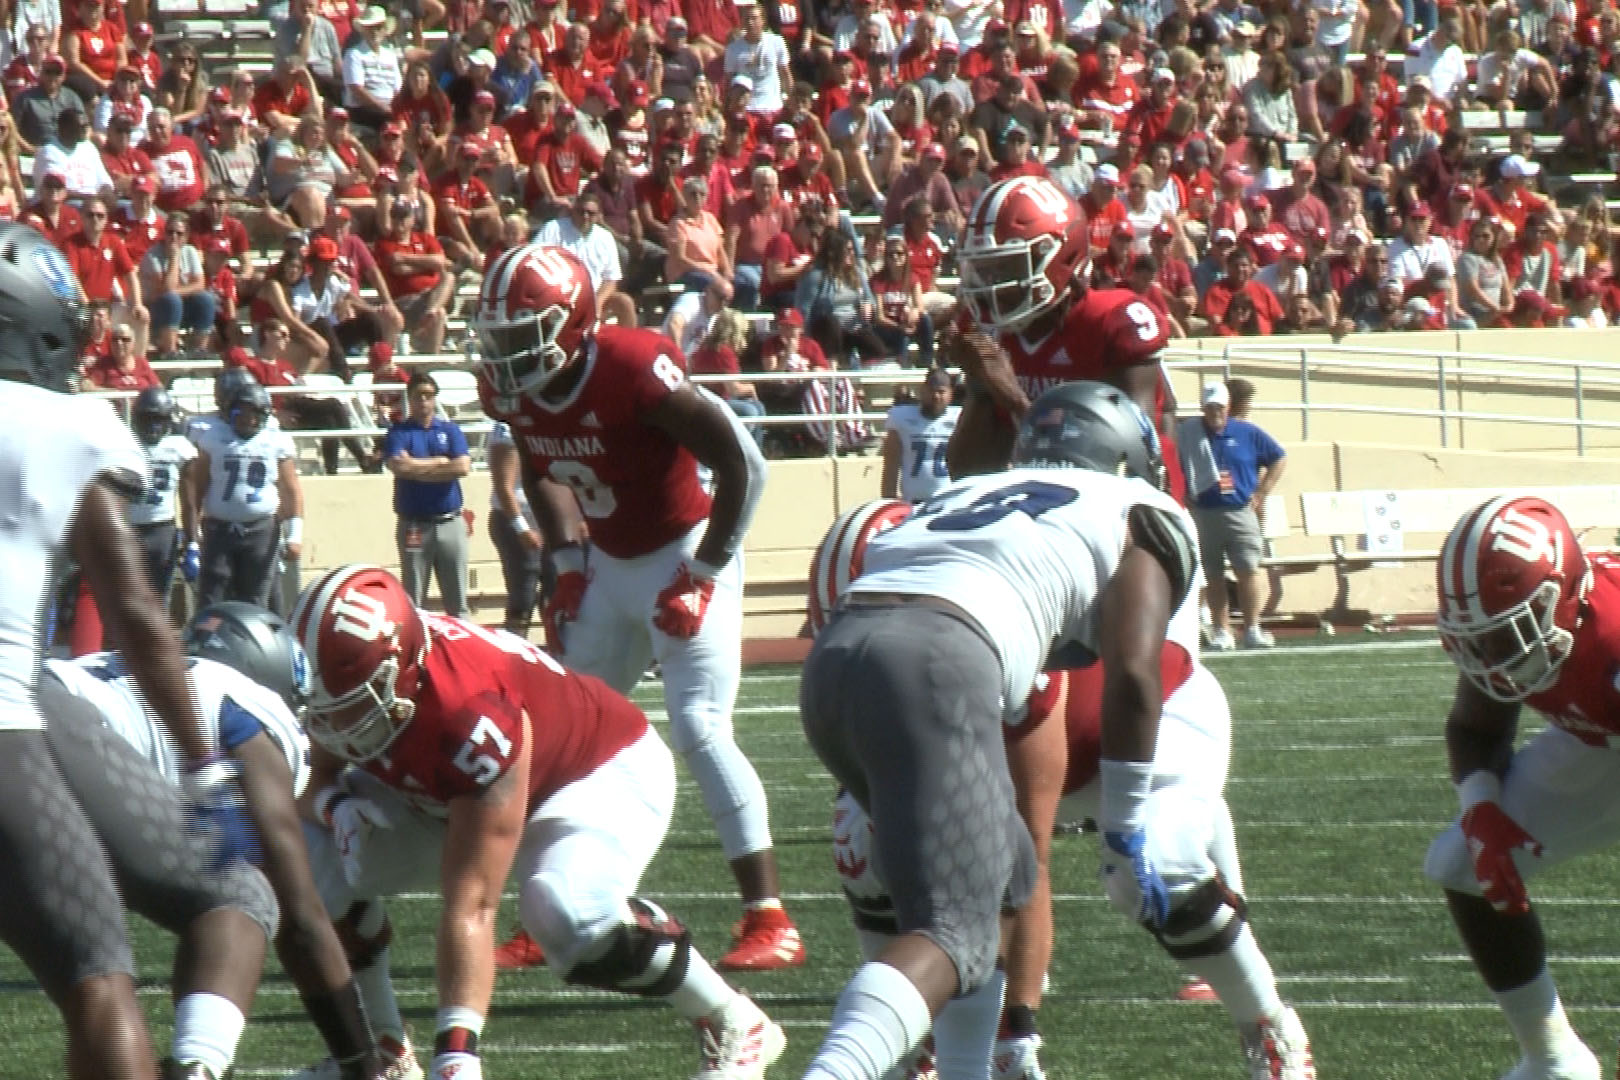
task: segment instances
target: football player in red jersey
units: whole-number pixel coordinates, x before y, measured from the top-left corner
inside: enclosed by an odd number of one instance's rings
[[[539,648],[513,635],[416,609],[399,580],[377,566],[349,565],[329,572],[303,590],[288,627],[309,656],[311,775],[303,810],[324,829],[309,829],[311,861],[326,906],[347,932],[368,1014],[380,1033],[399,1039],[404,1028],[386,976],[388,926],[379,898],[436,881],[444,896],[437,941],[438,1012],[431,1080],[480,1080],[478,1043],[493,991],[495,921],[505,883],[516,872],[521,920],[568,983],[664,1000],[695,1025],[700,1036],[699,1080],[759,1080],[784,1047],[782,1030],[720,977],[692,947],[688,932],[666,911],[632,894],[670,825],[675,791],[674,759],[639,709],[594,677],[569,672]]]
[[[1450,767],[1462,813],[1430,846],[1424,873],[1442,887],[1459,934],[1521,1048],[1521,1059],[1505,1080],[1596,1080],[1601,1071],[1597,1059],[1571,1027],[1547,968],[1543,934],[1524,882],[1565,860],[1613,844],[1620,835],[1620,757],[1620,679],[1620,562],[1606,556],[1586,556],[1563,512],[1541,498],[1499,496],[1464,514],[1447,538],[1438,561],[1438,627],[1442,644],[1460,673],[1445,730]],[[1543,715],[1548,726],[1515,750],[1515,732],[1523,705]]]
[[[960,257],[963,314],[953,358],[968,374],[972,385],[948,453],[953,477],[1005,468],[1020,419],[1032,399],[1058,383],[1089,379],[1111,382],[1127,392],[1157,424],[1174,496],[1182,499],[1183,486],[1174,448],[1168,441],[1174,425],[1174,400],[1159,360],[1169,336],[1166,321],[1129,289],[1089,289],[1089,233],[1085,212],[1060,187],[1045,177],[1016,177],[987,187],[970,213]],[[983,333],[961,332],[970,319]]]
[[[1241,1048],[1251,1076],[1285,1080],[1314,1080],[1310,1043],[1296,1013],[1279,998],[1274,974],[1246,920],[1242,875],[1230,812],[1223,795],[1231,744],[1230,708],[1219,681],[1198,659],[1197,589],[1171,618],[1159,668],[1164,708],[1153,762],[1154,780],[1150,803],[1152,859],[1169,878],[1172,915],[1157,940],[1191,978],[1179,995],[1183,1000],[1220,1000],[1240,1034]],[[997,980],[949,1003],[933,1024],[933,1064],[939,1080],[983,1079],[989,1061],[991,1080],[1042,1080],[1036,1017],[1053,948],[1051,888],[1046,868],[1057,821],[1097,820],[1099,813],[1104,668],[1100,664],[1043,675],[1030,699],[1028,721],[1006,731],[1008,765],[1020,808],[1036,846],[1042,871],[1032,897],[1004,932],[1004,985]],[[871,819],[852,797],[843,792],[834,804],[834,858],[866,956],[878,957],[897,933],[889,890],[873,865]],[[812,631],[819,631],[845,590],[861,573],[869,539],[908,518],[914,508],[897,500],[874,500],[847,511],[829,529],[811,560],[807,613]],[[906,1080],[930,1075],[916,1064]]]
[[[533,243],[505,252],[486,272],[475,321],[483,356],[481,392],[487,413],[509,424],[521,457],[523,477],[558,577],[544,614],[549,643],[565,663],[627,694],[655,659],[662,673],[672,744],[695,776],[746,905],[736,947],[719,961],[723,969],[768,969],[804,963],[803,940],[782,907],[763,785],[733,737],[731,713],[740,679],[742,541],[765,481],[765,464],[753,440],[722,401],[688,383],[683,355],[670,340],[650,330],[598,325],[590,275],[573,254]],[[713,474],[713,498],[698,479],[699,463]]]

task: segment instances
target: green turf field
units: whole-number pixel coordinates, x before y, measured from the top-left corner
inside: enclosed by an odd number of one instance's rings
[[[1394,636],[1370,639],[1370,648],[1283,649],[1274,654],[1217,656],[1210,660],[1233,702],[1235,743],[1229,797],[1237,823],[1254,925],[1285,987],[1310,1031],[1323,1080],[1494,1078],[1515,1063],[1516,1049],[1455,940],[1438,894],[1420,876],[1428,839],[1456,810],[1445,771],[1440,727],[1453,675],[1439,648]],[[1234,1078],[1242,1076],[1235,1037],[1218,1006],[1177,1004],[1175,969],[1150,940],[1110,912],[1094,885],[1095,851],[1092,837],[1063,835],[1054,848],[1058,941],[1050,992],[1041,1014],[1049,1075],[1058,1080],[1089,1078]],[[753,671],[745,680],[736,718],[741,742],[766,779],[789,907],[804,932],[811,959],[804,969],[740,980],[788,1030],[789,1047],[772,1075],[796,1078],[817,1045],[836,994],[857,960],[828,850],[830,782],[803,742],[796,719],[796,670]],[[572,990],[543,970],[502,975],[484,1043],[487,1076],[568,1080],[686,1077],[697,1061],[689,1030],[662,1006]],[[1557,974],[1577,1027],[1602,1058],[1610,1059],[1620,1026],[1620,861],[1605,853],[1549,875],[1531,888],[1542,909]],[[737,912],[729,877],[693,785],[683,778],[675,825],[644,889],[688,922],[703,953],[718,957]],[[55,1016],[9,954],[0,960],[0,1078],[59,1075],[59,1030]],[[240,1076],[278,1076],[321,1055],[319,1044],[284,976],[268,972],[238,1060]],[[394,902],[396,980],[419,1044],[431,1041],[434,900],[409,896]],[[168,1042],[167,940],[144,923],[135,929],[145,1000],[160,1047]],[[637,696],[657,715],[656,689]]]

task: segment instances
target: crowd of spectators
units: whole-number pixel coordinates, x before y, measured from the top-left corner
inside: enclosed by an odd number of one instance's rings
[[[1181,334],[1239,335],[1608,323],[1618,307],[1604,199],[1562,211],[1544,195],[1534,130],[1561,136],[1560,161],[1609,169],[1620,104],[1620,13],[1582,0],[1295,0],[743,0],[418,0],[396,12],[347,0],[266,0],[274,62],[268,71],[206,58],[195,39],[161,40],[143,0],[18,3],[0,33],[0,214],[31,222],[63,246],[100,310],[84,376],[94,386],[135,389],[157,380],[146,360],[237,350],[280,358],[298,375],[351,376],[349,358],[380,344],[417,352],[454,351],[453,318],[493,254],[534,237],[574,249],[591,272],[602,317],[626,324],[651,317],[649,287],[679,284],[690,308],[665,322],[691,351],[736,372],[927,363],[955,308],[946,278],[967,212],[993,180],[1046,174],[1076,198],[1090,217],[1093,283],[1140,291]],[[741,412],[859,401],[852,385],[828,383],[731,396]],[[1469,140],[1466,111],[1534,110],[1501,153],[1481,153]],[[872,441],[860,425],[810,425],[795,445]],[[763,315],[719,342],[715,317],[731,310]]]

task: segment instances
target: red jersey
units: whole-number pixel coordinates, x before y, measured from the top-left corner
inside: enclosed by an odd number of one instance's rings
[[[43,234],[59,247],[63,246],[72,236],[82,233],[82,219],[78,211],[71,204],[63,203],[58,210],[57,223],[53,226],[37,204],[32,204],[23,211],[18,220],[24,224],[30,225]]]
[[[94,31],[81,26],[69,32],[77,40],[79,48],[79,61],[99,78],[111,81],[119,67],[118,47],[123,37],[116,28],[104,19]]]
[[[0,80],[3,84],[7,99],[14,102],[17,96],[39,83],[40,71],[29,62],[26,54],[19,54],[0,73]]]
[[[103,148],[101,153],[102,163],[111,177],[128,176],[154,176],[155,183],[155,170],[151,160],[145,152],[134,146],[129,146],[122,154],[114,154]]]
[[[1610,556],[1588,556],[1592,586],[1581,604],[1581,622],[1574,632],[1573,646],[1553,686],[1526,698],[1525,703],[1544,715],[1548,722],[1588,744],[1600,747],[1617,746],[1616,736],[1620,736],[1620,561]]]
[[[253,111],[259,117],[267,117],[272,113],[279,113],[292,118],[298,118],[311,108],[313,104],[309,91],[303,80],[296,81],[287,89],[282,88],[276,79],[272,78],[260,84],[255,91],[251,100]]]
[[[562,197],[572,197],[580,192],[584,172],[588,170],[593,173],[600,169],[602,159],[590,142],[575,130],[559,140],[554,133],[540,140],[536,151],[535,166],[543,168],[555,194]]]
[[[1092,194],[1088,191],[1080,198],[1080,204],[1087,216],[1091,250],[1094,256],[1107,250],[1115,226],[1128,220],[1126,207],[1120,199],[1114,198],[1101,207],[1096,206]]]
[[[442,254],[444,250],[436,238],[419,230],[413,230],[408,240],[401,242],[391,236],[378,241],[376,248],[376,258],[382,269],[390,294],[396,298],[413,296],[436,286],[443,276],[441,271],[400,270],[396,265],[394,256]]]
[[[508,115],[503,124],[519,162],[533,162],[540,140],[549,135],[552,129],[549,124],[542,125],[536,116],[528,109],[520,109]]]
[[[152,159],[158,188],[156,202],[158,207],[165,212],[188,209],[201,199],[205,189],[207,176],[203,158],[195,142],[189,136],[173,133],[164,147],[159,149],[149,140],[140,147]]]
[[[932,231],[925,231],[922,240],[914,240],[907,236],[906,241],[909,261],[912,273],[925,293],[932,291],[938,270],[944,256],[943,246]]]
[[[1279,222],[1273,221],[1263,227],[1254,223],[1240,235],[1239,242],[1251,252],[1258,266],[1266,266],[1276,262],[1281,255],[1294,241],[1287,229]]]
[[[1059,335],[1065,342],[1067,354],[1075,369],[1068,379],[1090,379],[1113,382],[1109,376],[1114,370],[1155,361],[1169,342],[1168,325],[1140,296],[1126,289],[1089,289],[1071,304]]]
[[[122,370],[105,357],[101,357],[85,371],[85,377],[98,388],[108,390],[141,390],[162,385],[146,359],[136,355],[132,368],[127,371]]]
[[[1058,43],[1065,37],[1062,0],[1008,0],[1004,8],[1003,20],[1011,27],[1026,21],[1032,23],[1050,40]]]
[[[479,383],[486,411],[492,418],[507,421],[533,475],[545,476],[572,489],[588,522],[593,543],[611,558],[625,559],[650,554],[683,536],[710,514],[711,498],[699,481],[695,457],[669,434],[645,421],[646,415],[686,382],[685,362],[677,346],[652,330],[602,326],[582,362],[586,368],[566,401],[555,404],[530,397],[498,400],[484,382]]]
[[[81,232],[65,238],[59,245],[76,273],[87,300],[109,302],[113,299],[115,285],[119,277],[132,273],[136,268],[122,241],[110,230],[104,229],[97,240],[92,241]]]
[[[159,212],[153,212],[151,220],[138,222],[129,218],[127,208],[116,211],[111,225],[123,239],[130,258],[138,264],[151,247],[162,237],[166,218]]]
[[[463,183],[455,172],[449,172],[433,184],[433,194],[437,201],[468,210],[478,209],[492,202],[492,195],[483,181],[475,176]],[[447,235],[449,213],[442,209],[436,217],[437,232],[440,236]]]
[[[423,660],[414,717],[385,752],[362,767],[429,814],[444,817],[455,798],[479,796],[507,773],[521,751],[525,718],[530,728],[531,764],[527,785],[531,810],[566,786],[589,775],[648,731],[648,722],[640,710],[594,677],[569,672],[537,647],[513,635],[490,631],[464,620],[424,612],[429,647]]]

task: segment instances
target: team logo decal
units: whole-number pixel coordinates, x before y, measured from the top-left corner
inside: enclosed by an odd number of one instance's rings
[[[71,268],[65,258],[56,248],[42,245],[31,250],[31,257],[35,267],[55,295],[64,302],[82,302],[82,293]]]

